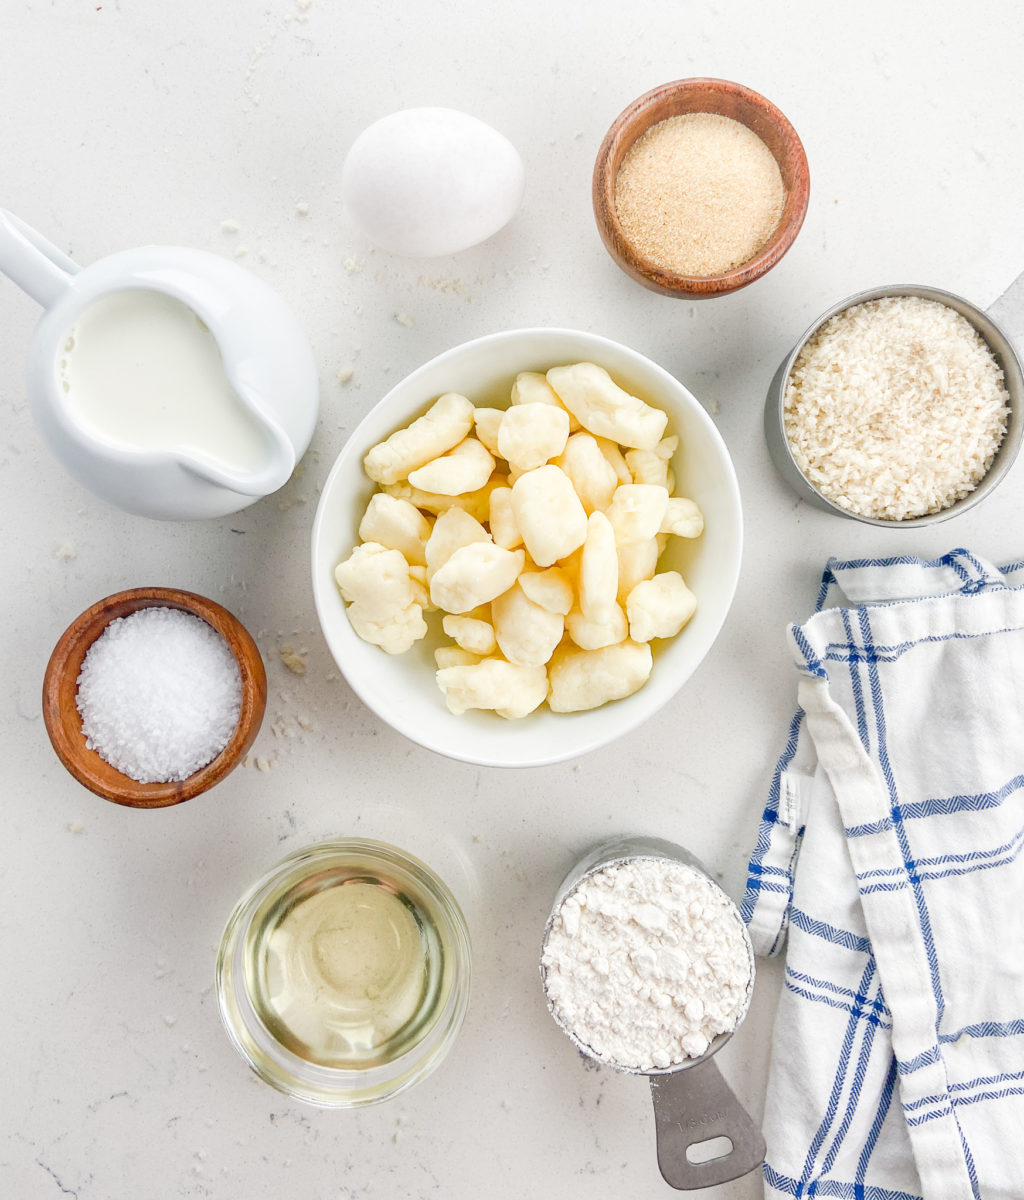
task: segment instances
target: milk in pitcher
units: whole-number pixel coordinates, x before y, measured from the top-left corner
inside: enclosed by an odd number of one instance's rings
[[[137,451],[174,450],[201,455],[232,471],[251,472],[265,468],[271,451],[265,430],[236,394],[228,379],[217,342],[196,313],[181,301],[156,290],[133,288],[105,294],[84,309],[67,337],[60,359],[60,382],[70,416],[90,433],[120,447]]]

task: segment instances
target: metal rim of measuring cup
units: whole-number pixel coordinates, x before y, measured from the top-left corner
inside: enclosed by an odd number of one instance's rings
[[[752,946],[744,924],[740,923],[749,956],[750,972],[746,995],[733,1030],[716,1036],[704,1055],[664,1068],[642,1069],[625,1067],[602,1057],[580,1040],[558,1017],[548,994],[542,953],[563,901],[585,877],[610,866],[639,859],[665,859],[685,865],[696,871],[733,904],[700,861],[680,845],[661,839],[640,836],[612,839],[593,848],[576,863],[560,884],[544,929],[540,971],[547,1007],[556,1023],[583,1056],[622,1073],[648,1076],[654,1110],[658,1165],[664,1180],[676,1190],[695,1190],[735,1180],[762,1165],[766,1149],[763,1135],[738,1101],[713,1060],[747,1015],[753,993],[755,972]],[[702,1162],[690,1159],[691,1147],[725,1138],[729,1149]]]
[[[991,316],[961,296],[935,287],[920,285],[888,285],[859,292],[833,305],[809,326],[776,372],[768,388],[764,412],[764,432],[770,456],[780,475],[800,497],[818,509],[849,519],[883,528],[908,528],[939,523],[957,516],[978,504],[995,489],[1008,472],[1017,456],[1024,433],[1024,373],[1011,339]],[[786,388],[794,363],[808,341],[833,317],[860,304],[889,297],[918,297],[939,302],[959,313],[975,328],[993,354],[1004,375],[1004,383],[1010,398],[1006,433],[985,476],[968,495],[937,512],[897,521],[867,516],[849,511],[828,498],[807,479],[794,459],[785,431],[784,408]]]
[[[542,952],[563,901],[586,876],[613,865],[645,858],[667,859],[683,863],[698,872],[720,892],[725,894],[701,862],[691,853],[677,844],[661,839],[637,836],[613,839],[595,846],[576,863],[560,884],[545,926],[542,944]],[[732,1032],[716,1035],[704,1055],[662,1068],[643,1069],[627,1067],[600,1056],[561,1021],[547,996],[546,975],[542,962],[541,976],[548,1008],[555,1022],[582,1054],[605,1066],[626,1074],[653,1076],[673,1074],[681,1070],[690,1069],[710,1059],[732,1036]],[[736,1029],[746,1016],[753,993],[754,973],[753,951],[746,930],[741,923],[748,953],[750,972],[746,996],[736,1023]]]

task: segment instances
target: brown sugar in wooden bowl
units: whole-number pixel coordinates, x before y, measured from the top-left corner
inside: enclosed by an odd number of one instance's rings
[[[173,588],[147,587],[122,591],[98,601],[73,621],[58,641],[50,657],[43,680],[43,713],[45,726],[54,749],[64,766],[83,786],[109,801],[136,808],[160,808],[184,802],[208,790],[227,776],[244,757],[255,740],[265,712],[267,689],[265,668],[257,645],[240,621],[224,607],[198,594]],[[78,680],[86,653],[110,622],[149,606],[177,609],[202,619],[224,638],[238,665],[241,683],[241,699],[237,724],[225,747],[208,763],[181,781],[143,783],[123,774],[87,745],[76,700]]]
[[[593,174],[593,205],[599,233],[612,258],[632,279],[661,294],[692,299],[727,294],[748,285],[769,271],[790,248],[802,225],[809,202],[809,172],[805,152],[796,131],[784,115],[763,96],[739,84],[711,78],[691,78],[664,84],[635,99],[618,117],[608,131],[599,150]],[[624,159],[636,142],[654,126],[670,118],[695,113],[710,113],[733,119],[753,131],[770,150],[778,165],[784,190],[783,210],[770,238],[750,259],[719,275],[684,275],[654,260],[632,241],[622,226],[616,204],[616,181]]]

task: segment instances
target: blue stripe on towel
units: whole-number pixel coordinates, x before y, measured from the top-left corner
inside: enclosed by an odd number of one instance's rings
[[[815,603],[814,612],[821,612],[828,602],[833,588],[838,583],[832,569],[832,565],[835,560],[830,559],[823,571],[818,592]]]
[[[865,994],[837,984],[831,981],[811,976],[787,966],[785,974],[787,979],[792,979],[807,986],[829,992],[839,997],[845,997],[853,1003],[845,1007],[859,1006],[866,1006],[878,1013],[888,1016],[889,1011],[880,993],[873,999],[869,999]]]
[[[870,753],[870,741],[862,685],[859,671],[851,669],[850,676],[856,721],[857,732],[866,753]],[[853,632],[850,625],[849,610],[842,610],[842,620],[849,639],[852,643]],[[851,657],[849,660],[851,664],[861,661],[859,658],[855,659]]]
[[[1013,1095],[1024,1095],[1024,1071],[986,1076],[953,1084],[946,1093],[923,1097],[905,1106],[905,1112],[912,1113],[931,1105],[945,1105],[949,1100],[957,1107]],[[943,1112],[933,1112],[914,1119],[927,1120]]]
[[[1017,1038],[1024,1032],[1024,1020],[1020,1021],[982,1021],[975,1025],[966,1025],[951,1033],[940,1033],[935,1044],[914,1057],[897,1063],[900,1075],[912,1075],[916,1071],[940,1061],[942,1056],[940,1046],[958,1042],[962,1038]],[[1017,1078],[1017,1076],[991,1076],[994,1078]],[[908,1104],[906,1108],[914,1108],[915,1104]],[[950,1090],[954,1090],[958,1085],[953,1084]],[[1024,1079],[1024,1073],[1019,1077]]]
[[[892,830],[892,820],[887,816],[876,821],[855,826],[844,829],[844,835],[848,838],[867,836],[872,836]]]
[[[1000,806],[1005,800],[1024,788],[1024,775],[1017,774],[998,789],[990,792],[933,798],[901,805],[900,814],[903,820],[913,820],[936,816],[952,815],[959,812],[982,811]],[[888,818],[873,823],[847,827],[844,831],[847,837],[867,836],[874,833],[888,831],[892,826]]]
[[[763,1173],[766,1183],[784,1194],[796,1197],[811,1195],[837,1200],[924,1200],[919,1194],[883,1188],[868,1186],[858,1183],[834,1180],[821,1181],[815,1185],[813,1193],[806,1191],[799,1181],[783,1175],[765,1163]]]
[[[827,679],[828,675],[823,663],[812,648],[806,636],[801,628],[797,626],[791,626],[790,631],[794,642],[804,657],[808,672],[814,676]]]
[[[844,560],[832,557],[827,560],[826,574],[835,582],[835,572],[847,570],[921,564],[922,560],[917,556],[909,555],[866,558],[859,558]],[[949,553],[938,560],[924,560],[923,565],[928,566],[939,566],[948,565]],[[951,554],[960,553],[954,550]]]
[[[967,570],[964,565],[962,559],[969,561],[971,557],[966,550],[959,549],[950,553],[943,558],[948,564],[952,566],[957,575],[963,580],[965,585],[972,583],[976,576]]]
[[[891,1029],[891,1021],[885,1020],[873,1013],[864,1010],[852,1011],[850,1005],[843,1002],[809,990],[787,981],[786,986],[787,990],[804,999],[851,1014],[858,1020],[862,1019],[879,1028]]]
[[[968,856],[959,856],[964,864],[933,871],[916,869],[912,863],[905,868],[909,873],[906,879],[893,879],[875,883],[867,883],[861,886],[861,894],[865,895],[877,891],[896,891],[923,881],[935,881],[975,874],[979,871],[986,870],[1013,863],[1020,857],[1021,845],[1019,834],[1012,849],[999,858],[992,857],[990,853],[980,853]]]
[[[814,660],[819,668],[813,673],[828,677],[824,662],[855,663],[863,659],[870,661],[895,662],[904,654],[922,645],[959,641],[983,640],[1001,633],[1014,634],[1019,631],[1011,626],[1000,630],[989,630],[979,633],[964,631],[951,631],[947,633],[930,635],[889,644],[879,644],[869,652],[852,641],[827,643],[822,658],[815,656]],[[869,653],[871,658],[864,659]],[[841,610],[845,613],[852,610]]]
[[[964,1037],[975,1039],[1015,1037],[1024,1034],[1024,1018],[1003,1022],[979,1022],[966,1025],[947,1033],[939,1033],[939,1043],[955,1042]]]
[[[833,1138],[827,1160],[833,1162],[848,1124],[849,1114],[855,1106],[864,1071],[864,1043],[869,1037],[870,1023],[864,1023],[851,1014],[842,1039],[830,1094],[824,1113],[807,1151],[800,1182],[809,1194],[814,1194],[813,1189],[825,1165],[818,1166],[818,1156],[833,1128],[840,1109],[840,1101],[847,1086],[850,1063],[858,1034],[862,1035],[860,1052],[857,1056],[843,1119]],[[875,962],[870,957],[859,980],[858,991],[866,994],[874,982]]]
[[[870,944],[867,938],[836,927],[812,917],[800,909],[792,906],[790,919],[792,924],[812,935],[837,945],[865,953],[870,953]]]
[[[791,892],[791,887],[788,882],[762,881],[759,888],[759,893],[771,893],[789,896]]]
[[[965,563],[972,568],[974,573],[966,582],[963,591],[968,592],[979,590],[989,583],[988,571],[984,565],[972,554],[963,548],[955,552],[957,556],[954,566],[959,571]]]
[[[839,1127],[834,1134],[831,1147],[824,1159],[815,1177],[815,1183],[831,1170],[848,1134],[856,1112],[871,1059],[871,1053],[874,1040],[874,1027],[878,1022],[870,1022],[861,1035],[861,1045],[853,1075],[847,1092],[846,1109]],[[868,1149],[873,1149],[870,1135],[865,1145]],[[877,981],[874,985],[877,991]]]
[[[937,1043],[909,1060],[897,1062],[900,1075],[909,1075],[920,1069],[933,1065],[941,1060],[941,1054]]]
[[[817,982],[809,986],[803,986],[798,980],[800,976],[794,976],[787,972],[785,983],[786,989],[809,1001],[829,1007],[848,1014],[858,1021],[862,1019],[880,1028],[891,1029],[891,1023],[883,1004],[879,1010],[877,1001],[867,1002],[865,997],[860,998],[863,1003],[857,1002],[851,1003],[836,994],[829,994],[824,985]],[[834,988],[834,993],[841,990]]]
[[[765,867],[759,866],[751,867],[752,872],[760,876],[762,880],[762,886],[766,886],[764,881],[776,876],[786,879],[789,879],[789,872],[785,869],[780,867],[770,866]]]
[[[901,867],[871,869],[858,873],[861,893],[868,894],[874,891],[896,891],[908,886],[909,882],[932,881],[958,877],[1016,862],[1024,845],[1024,825],[1011,838],[995,847],[978,849],[960,854],[949,854],[910,859]],[[997,792],[977,796],[952,798],[956,807],[968,811],[997,807],[1008,795],[1015,795],[1021,788],[1022,776],[1016,777]],[[910,809],[926,808],[931,815],[951,811],[951,801],[929,801],[922,805],[901,806],[901,816],[905,820]],[[845,831],[847,836],[867,836],[874,832],[882,832],[881,822],[853,827]],[[914,812],[915,817],[925,816],[925,812]],[[884,823],[887,829],[892,827],[892,821]]]
[[[764,811],[759,829],[757,841],[750,858],[746,891],[740,906],[741,918],[749,925],[760,892],[763,887],[764,872],[762,868],[763,861],[771,846],[773,829],[779,822],[779,805],[781,790],[781,776],[795,757],[803,715],[802,710],[798,710],[791,721],[785,747],[777,763],[771,783],[768,803]],[[791,870],[787,874],[790,881],[787,890],[791,890]]]
[[[904,827],[898,792],[888,754],[886,722],[881,686],[876,664],[869,661],[867,669],[877,745],[878,765],[888,792],[893,829],[905,863],[912,859],[907,833]],[[920,884],[913,881],[912,873],[908,872],[911,883],[927,960],[938,1017],[941,1021],[944,1004],[936,951],[927,904]],[[860,635],[865,645],[870,645],[871,639],[870,617],[867,608],[857,609]]]
[[[896,785],[888,752],[885,715],[881,684],[876,661],[869,659],[867,668],[870,680],[870,691],[877,734],[877,760],[889,794],[894,832],[905,863],[912,859],[908,837],[901,813],[898,789]],[[933,931],[927,904],[920,882],[908,870],[908,878],[913,894],[936,1007],[937,1023],[941,1023],[945,1005]],[[974,1198],[980,1200],[980,1193],[972,1154],[954,1109],[950,1106],[950,1112],[956,1123]],[[857,611],[861,636],[866,647],[871,645],[872,637],[869,610],[862,606]]]
[[[896,1064],[894,1058],[890,1064],[879,1102],[879,1106],[858,1161],[856,1176],[856,1181],[863,1195],[863,1185],[869,1162],[879,1138],[884,1121],[892,1103],[895,1092],[897,1076]]]

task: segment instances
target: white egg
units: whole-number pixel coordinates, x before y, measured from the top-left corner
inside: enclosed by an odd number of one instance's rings
[[[500,230],[516,212],[523,194],[524,170],[520,155],[509,140],[481,120],[459,111],[434,106],[402,110],[374,122],[357,137],[344,162],[341,181],[342,199],[349,216],[368,238],[386,250],[412,257],[431,257],[455,253],[477,244]]]

